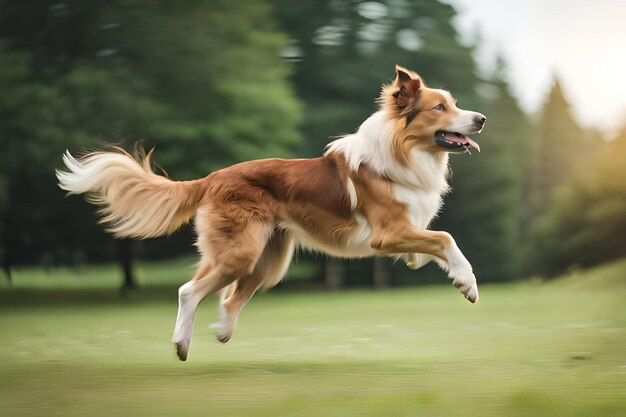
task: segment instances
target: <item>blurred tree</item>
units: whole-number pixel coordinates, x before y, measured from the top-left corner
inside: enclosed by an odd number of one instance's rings
[[[326,288],[332,291],[336,291],[342,287],[344,283],[345,273],[345,266],[343,262],[339,259],[327,257],[325,263],[324,277]]]
[[[553,275],[573,266],[591,266],[617,258],[626,256],[626,182],[626,165],[623,160],[626,153],[626,127],[616,139],[606,144],[593,161],[583,170],[577,170],[572,179],[559,188],[554,195],[554,201],[547,211],[534,225],[533,234],[535,262],[541,272]]]
[[[64,235],[59,228],[55,230],[55,224],[65,219],[58,208],[63,199],[55,187],[54,172],[60,153],[66,146],[74,144],[80,135],[71,134],[68,128],[73,122],[73,118],[67,111],[67,103],[56,86],[39,82],[30,64],[30,56],[26,53],[10,51],[0,42],[0,90],[11,94],[0,94],[0,182],[2,186],[0,201],[0,240],[3,268],[8,274],[13,263],[26,260],[43,261],[48,250],[58,250],[61,257],[64,250]]]
[[[10,260],[34,262],[44,258],[67,262],[76,257],[83,259],[110,259],[116,253],[114,245],[95,226],[91,208],[72,199],[63,202],[62,192],[56,188],[53,172],[65,148],[75,151],[87,146],[101,146],[106,141],[134,141],[143,137],[147,146],[159,145],[157,160],[180,179],[204,176],[212,170],[241,160],[264,156],[290,156],[299,143],[297,124],[301,110],[286,80],[289,64],[280,59],[279,52],[286,40],[272,24],[271,10],[263,0],[245,2],[195,1],[179,4],[144,0],[100,2],[92,1],[3,0],[0,4],[0,38],[6,46],[0,50],[0,82],[8,93],[0,97],[2,156],[9,163],[1,165],[0,184],[7,190],[3,204],[2,231],[4,248],[11,248]]]
[[[12,47],[29,51],[33,57],[32,64],[41,79],[70,78],[69,92],[80,96],[72,110],[90,112],[89,120],[83,122],[92,135],[108,140],[147,138],[149,144],[158,144],[165,149],[160,152],[160,162],[178,175],[197,177],[224,165],[255,157],[288,155],[300,143],[296,126],[299,119],[299,106],[285,80],[289,65],[280,59],[279,52],[287,40],[274,27],[270,9],[264,0],[246,2],[196,1],[179,4],[141,0],[134,1],[118,0],[109,2],[77,1],[58,3],[48,0],[4,1],[0,24],[0,35]]]
[[[330,136],[354,131],[365,118],[377,109],[375,102],[381,83],[391,81],[395,75],[393,68],[396,63],[414,69],[423,76],[429,86],[448,88],[458,100],[461,107],[483,112],[488,116],[487,129],[477,140],[484,145],[484,154],[472,157],[453,155],[451,159],[454,192],[446,200],[447,208],[433,227],[451,231],[472,261],[480,279],[498,280],[514,278],[519,231],[519,206],[522,164],[528,121],[517,105],[500,73],[496,74],[494,80],[480,80],[476,73],[471,47],[462,45],[452,22],[456,14],[452,6],[430,0],[414,1],[392,0],[380,2],[336,0],[321,1],[313,0],[294,2],[283,0],[275,0],[277,13],[282,26],[291,38],[290,45],[283,50],[283,56],[295,62],[294,84],[305,105],[303,131],[306,139],[303,152],[310,156],[320,155]],[[376,270],[376,282],[390,281],[389,263],[378,263],[375,269],[368,263],[370,275]],[[415,272],[394,267],[393,273],[399,276],[397,282],[415,282]],[[373,282],[369,276],[362,275],[361,284]]]
[[[109,34],[116,56],[110,58],[115,62],[130,66],[153,82],[155,97],[171,106],[149,142],[159,145],[159,162],[178,177],[196,178],[216,169],[243,160],[273,156],[291,156],[299,144],[300,136],[296,128],[301,110],[286,80],[290,65],[280,59],[279,52],[287,40],[274,26],[270,9],[265,1],[231,2],[214,0],[190,2],[185,4],[142,2],[120,2],[114,15],[119,28],[115,34]]]
[[[388,288],[391,284],[391,266],[389,265],[390,261],[389,259],[382,257],[375,257],[373,264],[373,284],[374,288],[379,289],[383,289]]]
[[[530,173],[530,179],[532,183],[531,200],[531,210],[534,216],[544,212],[551,206],[553,190],[567,180],[578,164],[590,157],[590,151],[584,132],[577,124],[572,116],[570,106],[565,97],[559,80],[555,78],[546,102],[541,112],[541,118],[538,129],[538,134],[532,148],[532,158],[534,165]],[[583,148],[586,152],[580,152]]]
[[[564,265],[558,262],[552,263],[546,261],[544,250],[553,243],[554,236],[547,236],[543,231],[547,230],[548,217],[554,218],[554,214],[547,217],[543,215],[558,209],[554,208],[556,192],[560,187],[569,182],[583,166],[588,173],[590,165],[598,150],[604,146],[604,142],[596,131],[585,131],[578,126],[571,113],[571,109],[558,78],[555,77],[547,99],[541,111],[536,135],[532,137],[530,153],[531,164],[527,172],[527,191],[528,201],[526,205],[525,229],[529,233],[526,237],[523,252],[525,272],[529,274],[539,271],[545,271],[548,264],[553,268]],[[553,273],[558,269],[552,269]]]
[[[132,241],[129,239],[119,239],[117,242],[119,257],[123,273],[122,291],[126,291],[133,290],[137,288],[133,267],[133,256]]]

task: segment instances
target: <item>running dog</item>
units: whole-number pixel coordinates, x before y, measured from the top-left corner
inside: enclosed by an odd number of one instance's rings
[[[216,338],[225,344],[231,337],[240,311],[257,290],[276,286],[288,269],[294,250],[298,246],[345,258],[385,256],[401,259],[414,270],[433,260],[446,270],[455,287],[473,304],[479,297],[476,280],[472,267],[449,233],[426,229],[442,205],[442,197],[447,193],[448,159],[449,152],[467,152],[480,146],[466,135],[480,133],[487,119],[481,113],[459,109],[449,91],[428,88],[416,73],[397,65],[395,81],[382,87],[379,99],[380,109],[364,121],[357,131],[330,142],[323,157],[308,159],[265,159],[245,162],[214,172],[202,179],[178,182],[154,173],[151,167],[151,153],[133,156],[120,149],[90,152],[77,159],[68,152],[62,157],[68,171],[57,171],[59,186],[71,194],[87,194],[88,201],[100,206],[101,220],[116,237],[144,239],[173,233],[193,218],[198,236],[197,245],[202,259],[193,278],[179,289],[179,307],[173,338],[179,358],[184,361],[188,356],[195,313],[200,302],[210,294],[220,292],[220,319]]]

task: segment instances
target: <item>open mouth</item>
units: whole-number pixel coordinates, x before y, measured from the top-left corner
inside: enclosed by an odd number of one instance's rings
[[[455,150],[470,153],[470,149],[474,149],[480,152],[480,146],[475,142],[468,137],[462,134],[455,132],[450,132],[441,130],[436,132],[434,137],[435,141],[438,145],[451,150]]]

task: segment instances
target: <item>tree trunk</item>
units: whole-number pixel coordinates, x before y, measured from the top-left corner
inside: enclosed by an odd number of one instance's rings
[[[389,287],[391,279],[390,267],[388,259],[383,257],[374,257],[373,276],[374,289],[384,289]]]
[[[10,255],[6,245],[0,245],[0,260],[2,269],[8,281],[9,285],[12,285],[12,275],[11,266],[12,264]],[[4,240],[0,234],[0,239]]]
[[[120,265],[121,265],[123,273],[123,282],[121,288],[122,291],[135,290],[137,286],[134,275],[132,261],[133,261],[132,246],[132,241],[128,239],[122,239],[118,241],[118,249]]]
[[[9,285],[12,285],[12,281],[11,262],[9,257],[8,254],[3,254],[2,259],[2,269],[8,281]]]
[[[325,283],[328,290],[334,291],[339,290],[343,285],[344,279],[345,267],[343,261],[335,258],[327,258],[325,265]]]

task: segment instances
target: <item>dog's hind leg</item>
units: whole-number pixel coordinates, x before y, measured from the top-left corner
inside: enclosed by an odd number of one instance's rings
[[[204,298],[210,294],[223,289],[242,277],[246,277],[252,274],[268,240],[271,228],[271,224],[257,222],[248,224],[240,229],[239,233],[222,235],[214,232],[208,244],[213,248],[212,253],[220,254],[210,261],[204,260],[193,279],[179,288],[179,306],[176,324],[172,340],[176,345],[178,358],[182,360],[186,360],[192,335],[194,318],[197,307]]]
[[[258,274],[254,274],[241,278],[231,285],[235,286],[232,294],[224,300],[220,302],[220,308],[221,320],[213,325],[217,330],[216,337],[218,341],[225,343],[229,341],[234,330],[239,313],[244,306],[254,294],[258,288],[263,277]]]
[[[226,300],[233,292],[236,286],[236,281],[231,284],[221,289],[219,292],[218,313],[220,318],[219,322],[213,323],[208,327],[212,328],[216,328],[220,327],[226,316],[226,311],[224,305]]]
[[[194,319],[197,308],[201,301],[209,294],[229,284],[228,277],[223,274],[219,267],[210,267],[204,264],[197,271],[193,279],[180,287],[178,292],[179,296],[179,305],[175,328],[172,340],[176,345],[178,358],[183,361],[186,360],[191,340]]]
[[[293,240],[287,232],[277,229],[267,244],[252,274],[241,278],[235,282],[228,288],[223,290],[223,294],[227,295],[226,291],[232,289],[232,293],[222,300],[220,304],[220,312],[224,312],[222,320],[213,327],[219,328],[216,337],[220,342],[225,343],[230,339],[235,328],[238,316],[241,310],[259,288],[263,287],[267,288],[276,285],[282,278],[288,269],[294,250]]]

